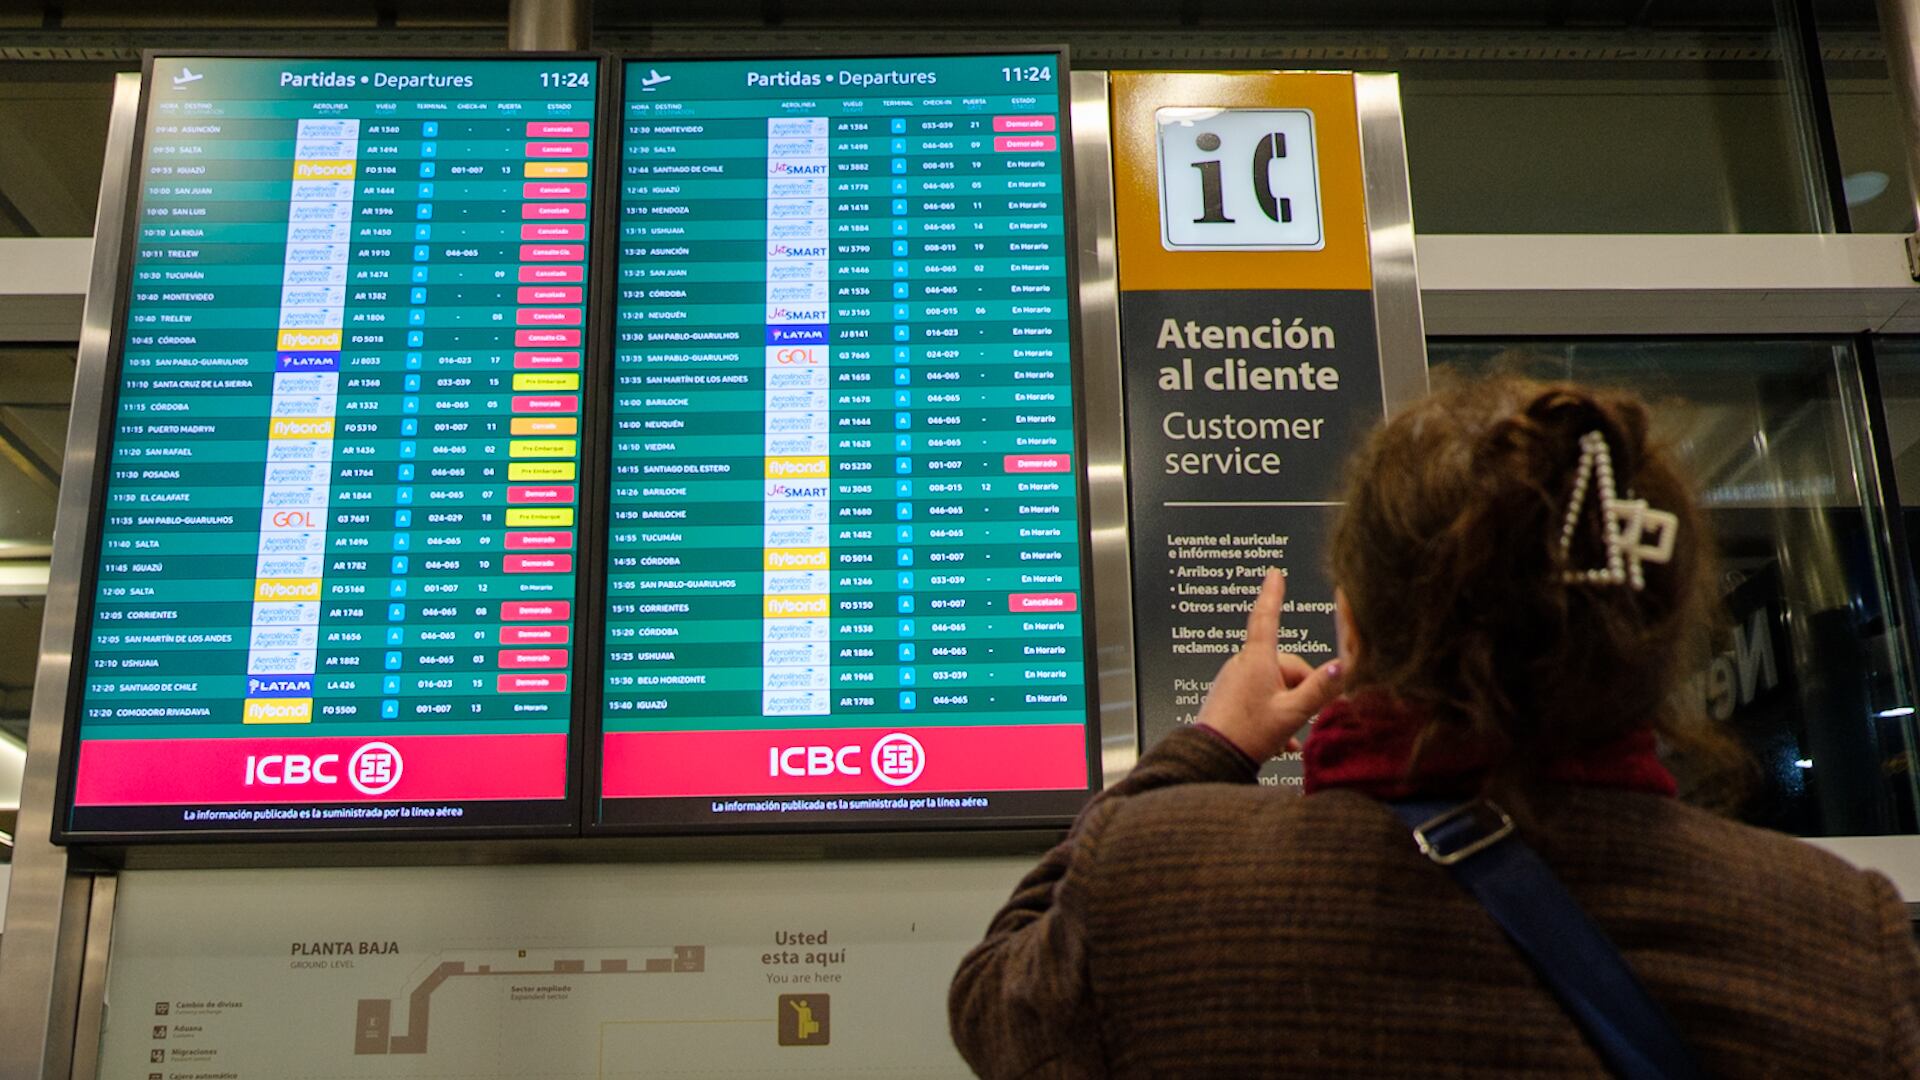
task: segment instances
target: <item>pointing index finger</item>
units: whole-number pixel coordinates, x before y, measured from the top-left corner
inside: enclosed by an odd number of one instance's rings
[[[1245,642],[1247,648],[1261,647],[1270,652],[1277,649],[1279,620],[1285,591],[1285,579],[1278,569],[1269,569],[1261,589],[1250,611]]]

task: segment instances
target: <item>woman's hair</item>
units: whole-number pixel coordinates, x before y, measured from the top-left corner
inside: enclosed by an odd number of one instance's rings
[[[1739,755],[1730,739],[1704,727],[1699,707],[1682,690],[1686,678],[1705,664],[1718,611],[1713,542],[1690,489],[1666,451],[1651,440],[1648,408],[1631,393],[1506,376],[1441,380],[1438,390],[1377,430],[1352,461],[1333,545],[1333,574],[1345,593],[1361,647],[1344,680],[1350,693],[1383,692],[1430,719],[1418,746],[1465,735],[1486,747],[1494,764],[1487,789],[1523,799],[1549,761],[1578,755],[1650,724],[1672,748],[1720,768]],[[1678,519],[1670,562],[1644,562],[1644,589],[1589,580],[1568,583],[1565,573],[1609,566],[1597,490],[1590,486],[1565,557],[1560,545],[1582,459],[1582,438],[1597,430],[1606,440],[1619,499],[1635,498]]]

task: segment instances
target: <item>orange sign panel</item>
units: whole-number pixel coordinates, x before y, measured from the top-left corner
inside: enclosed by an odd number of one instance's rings
[[[1119,285],[1122,291],[1187,290],[1367,290],[1372,283],[1354,77],[1351,73],[1287,72],[1114,72],[1111,80]]]

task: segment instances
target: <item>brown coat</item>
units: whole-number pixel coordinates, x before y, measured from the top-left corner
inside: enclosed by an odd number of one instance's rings
[[[1414,849],[1409,834],[1385,806],[1355,792],[1331,791],[1302,799],[1254,785],[1246,763],[1205,732],[1178,731],[1143,758],[1131,776],[1089,805],[1069,836],[1023,882],[958,972],[949,997],[952,1033],[964,1057],[985,1077],[1201,1076],[1516,1077],[1606,1075],[1577,1030],[1479,905]],[[1920,1077],[1920,966],[1905,909],[1890,884],[1796,840],[1723,820],[1669,799],[1615,791],[1571,788],[1528,837],[1687,1035],[1707,1075],[1727,1077]]]

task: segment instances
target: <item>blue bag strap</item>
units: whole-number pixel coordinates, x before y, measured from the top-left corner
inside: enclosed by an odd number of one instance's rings
[[[1483,905],[1574,1021],[1612,1072],[1627,1080],[1691,1080],[1702,1076],[1688,1045],[1659,1004],[1648,994],[1620,953],[1540,857],[1514,833],[1512,819],[1489,801],[1461,803],[1414,801],[1389,804],[1401,821],[1413,831],[1419,848]],[[1497,818],[1491,825],[1482,816]]]

